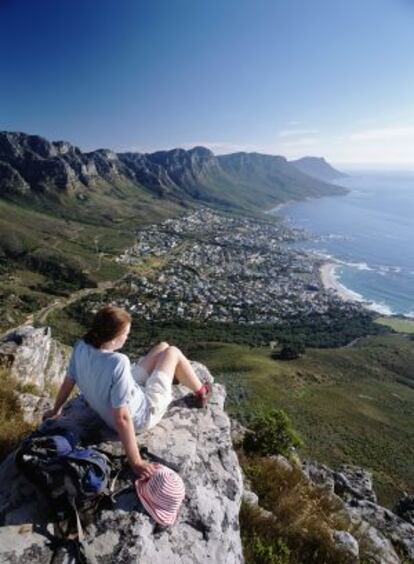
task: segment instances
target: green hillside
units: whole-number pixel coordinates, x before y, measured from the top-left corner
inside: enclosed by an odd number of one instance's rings
[[[414,376],[412,370],[414,359],[414,341],[400,336],[364,338],[354,346],[335,349],[309,349],[304,356],[296,360],[285,362],[271,359],[269,348],[251,348],[246,346],[211,343],[192,351],[192,357],[207,364],[213,374],[226,385],[228,393],[228,410],[243,420],[245,414],[259,403],[286,409],[305,442],[303,455],[334,466],[343,463],[359,464],[373,471],[376,490],[382,502],[390,506],[403,491],[412,491],[414,487]]]
[[[33,312],[47,305],[57,296],[61,296],[85,287],[95,287],[100,283],[117,279],[125,273],[125,267],[114,261],[115,257],[134,242],[134,228],[138,225],[163,219],[177,213],[179,208],[170,204],[155,205],[150,201],[136,210],[125,205],[122,219],[104,218],[110,208],[109,204],[80,209],[68,206],[64,214],[55,210],[54,214],[40,211],[34,206],[20,205],[0,199],[0,332],[20,324]],[[79,220],[70,219],[78,216]]]

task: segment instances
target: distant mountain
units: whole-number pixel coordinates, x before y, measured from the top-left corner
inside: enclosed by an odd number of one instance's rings
[[[274,203],[278,204],[290,200],[299,200],[309,197],[320,197],[330,195],[338,195],[347,193],[347,190],[316,179],[299,170],[282,156],[275,156],[256,153],[240,153],[218,156],[217,158],[223,170],[236,182],[239,189],[251,203],[264,207]]]
[[[304,173],[317,179],[329,182],[337,179],[346,177],[347,175],[339,171],[330,165],[324,158],[310,157],[305,157],[297,160],[290,161],[290,164],[294,165],[297,169]]]
[[[65,141],[50,142],[40,136],[11,132],[0,132],[0,196],[8,200],[31,202],[46,208],[58,206],[64,210],[76,208],[80,214],[91,214],[95,210],[121,217],[129,214],[143,202],[160,198],[179,205],[202,203],[226,209],[257,211],[289,200],[347,193],[346,190],[309,176],[282,157],[252,153],[239,153],[217,156],[204,147],[195,147],[191,150],[177,149],[144,154],[127,152],[118,154],[107,149],[85,152]]]

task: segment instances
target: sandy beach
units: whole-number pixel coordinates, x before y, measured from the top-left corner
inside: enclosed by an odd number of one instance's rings
[[[325,289],[329,289],[334,290],[337,295],[342,299],[348,301],[356,301],[360,302],[363,301],[362,297],[358,294],[348,289],[344,286],[338,282],[335,274],[336,270],[340,267],[340,264],[332,262],[328,262],[323,264],[320,268],[320,273],[321,281]]]

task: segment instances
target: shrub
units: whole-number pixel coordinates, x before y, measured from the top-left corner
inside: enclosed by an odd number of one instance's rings
[[[350,520],[342,510],[342,501],[315,486],[305,478],[300,468],[281,464],[274,460],[255,456],[246,458],[242,456],[241,460],[244,471],[254,491],[259,495],[259,504],[273,515],[265,515],[256,507],[243,503],[240,514],[240,522],[244,552],[247,564],[283,563],[296,564],[343,564],[349,562],[336,545],[332,537],[332,530],[349,530]]]
[[[250,453],[256,453],[264,456],[275,454],[281,454],[288,457],[293,447],[299,447],[303,446],[302,440],[293,428],[291,420],[283,410],[262,408],[258,408],[253,414],[248,417],[247,424],[252,433],[247,433],[243,445],[245,452]]]
[[[299,358],[303,354],[305,353],[305,348],[303,343],[291,343],[283,346],[279,352],[275,351],[272,355],[272,359],[273,358],[280,360],[291,360]]]
[[[22,412],[16,391],[18,387],[17,383],[11,378],[9,373],[5,370],[1,368],[0,373],[0,379],[1,383],[0,390],[0,462],[13,449],[23,436],[32,430],[32,426],[24,421]]]
[[[240,515],[240,522],[242,533],[243,552],[246,563],[251,564],[290,564],[290,550],[282,539],[278,537],[278,532],[271,520],[263,518],[259,514],[258,510],[246,504],[242,504]]]

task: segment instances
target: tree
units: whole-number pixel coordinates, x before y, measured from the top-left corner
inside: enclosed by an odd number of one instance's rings
[[[297,342],[284,345],[281,350],[277,354],[276,358],[280,360],[291,360],[299,358],[305,352],[305,348],[303,343]],[[272,354],[273,359],[274,358]]]
[[[256,453],[264,456],[268,455],[281,454],[287,457],[293,447],[299,447],[303,445],[302,440],[293,428],[291,420],[283,410],[263,408],[261,407],[248,417],[247,425],[251,432],[246,434],[243,444],[244,449],[248,453]]]

